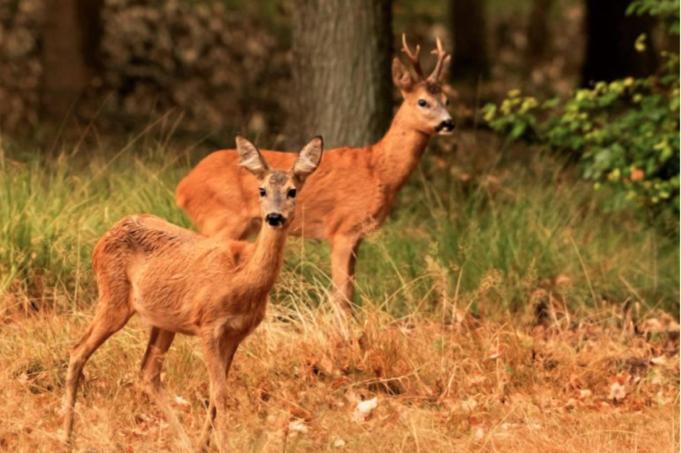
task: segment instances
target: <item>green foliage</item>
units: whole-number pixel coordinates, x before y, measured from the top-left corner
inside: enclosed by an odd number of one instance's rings
[[[514,141],[524,137],[528,138],[536,138],[535,134],[537,130],[538,122],[536,111],[539,106],[538,102],[533,96],[523,97],[518,89],[509,91],[508,96],[498,107],[494,104],[488,104],[483,107],[484,120],[495,130],[504,134],[512,141]],[[545,104],[546,108],[550,105]]]
[[[627,14],[648,15],[659,17],[667,23],[667,27],[670,32],[677,34],[679,33],[679,0],[633,0],[630,4],[627,10]]]
[[[484,118],[493,129],[507,135],[510,141],[525,138],[547,145],[556,150],[572,153],[580,158],[583,177],[594,182],[596,190],[605,184],[617,189],[612,204],[619,207],[633,200],[642,205],[662,207],[664,211],[679,213],[679,54],[663,53],[664,63],[659,73],[651,77],[635,79],[630,77],[608,83],[599,82],[590,88],[578,89],[570,98],[563,100],[553,99],[541,104],[532,97],[522,97],[518,91],[512,91],[499,107],[491,103],[484,107]],[[679,4],[678,0],[667,2],[642,0],[632,3],[630,10],[637,13],[650,13],[661,14],[669,12],[669,3]],[[640,51],[645,50],[645,38],[639,38],[634,45]]]

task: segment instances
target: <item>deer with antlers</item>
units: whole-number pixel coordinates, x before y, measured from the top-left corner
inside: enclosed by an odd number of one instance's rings
[[[301,193],[297,208],[299,212],[291,226],[291,234],[311,238],[328,240],[331,246],[333,300],[347,310],[351,309],[354,277],[358,248],[363,237],[380,226],[385,221],[398,192],[418,164],[431,136],[451,134],[455,126],[447,108],[447,99],[441,87],[449,57],[439,38],[434,53],[437,58],[434,69],[428,76],[424,75],[419,61],[420,47],[411,50],[403,34],[402,50],[411,64],[411,71],[396,57],[392,64],[392,79],[405,100],[395,114],[390,128],[378,143],[358,148],[343,147],[327,151],[324,161]],[[208,155],[181,181],[176,190],[176,200],[203,234],[243,239],[259,228],[257,198],[252,193],[253,181],[237,171],[234,164],[239,155],[233,150],[221,150]],[[267,159],[278,165],[289,165],[295,157],[289,153],[276,151],[263,151]]]
[[[67,443],[71,441],[76,394],[83,367],[91,355],[105,340],[124,326],[133,314],[137,313],[153,328],[142,366],[143,380],[159,392],[161,356],[166,352],[176,333],[198,336],[202,345],[210,382],[210,408],[201,443],[206,445],[212,423],[217,415],[219,447],[225,446],[226,377],[237,347],[258,325],[264,317],[267,297],[281,269],[285,241],[294,218],[297,192],[320,164],[323,146],[320,136],[314,139],[304,147],[297,157],[286,162],[289,171],[272,170],[257,148],[247,140],[236,137],[238,162],[234,162],[235,170],[259,206],[260,218],[265,226],[261,228],[255,243],[206,237],[181,228],[149,215],[133,215],[121,220],[99,240],[94,249],[93,264],[99,291],[99,298],[94,318],[84,335],[71,351],[66,383],[64,431]],[[269,162],[277,167],[281,162]]]

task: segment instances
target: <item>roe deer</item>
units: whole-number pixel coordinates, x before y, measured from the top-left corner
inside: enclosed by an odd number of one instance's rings
[[[247,140],[237,136],[236,141],[240,167],[251,174],[252,184],[248,188],[260,206],[260,215],[266,226],[261,229],[255,243],[205,237],[148,215],[134,215],[123,218],[97,242],[93,254],[93,265],[100,294],[95,315],[85,334],[71,351],[66,383],[64,431],[67,443],[71,441],[76,394],[83,367],[90,356],[106,339],[123,327],[134,313],[138,313],[144,321],[152,326],[151,336],[142,364],[143,379],[157,390],[160,384],[160,363],[176,332],[198,336],[201,341],[210,381],[210,409],[201,443],[207,442],[211,425],[217,414],[218,438],[221,448],[225,442],[226,377],[234,354],[239,344],[263,320],[268,295],[277,277],[282,264],[284,245],[295,212],[296,194],[321,160],[323,145],[321,137],[312,139],[290,163],[291,171],[272,170],[257,148]]]
[[[384,222],[398,192],[419,162],[432,134],[450,134],[455,126],[446,108],[447,98],[440,88],[449,57],[438,38],[434,53],[437,57],[436,67],[428,77],[424,76],[419,60],[420,46],[411,51],[403,34],[403,51],[412,65],[413,73],[395,57],[392,66],[393,83],[400,89],[404,101],[395,114],[390,128],[379,142],[365,147],[355,148],[344,147],[327,151],[319,169],[310,179],[299,197],[296,220],[291,224],[291,234],[308,238],[327,239],[331,244],[332,278],[334,287],[333,300],[347,310],[351,309],[356,256],[361,239]],[[257,197],[252,193],[256,183],[252,177],[234,165],[238,155],[234,150],[221,150],[208,155],[181,181],[176,190],[176,201],[186,212],[202,233],[242,240],[259,227]],[[294,158],[289,152],[263,151],[265,158],[278,165],[290,165]]]

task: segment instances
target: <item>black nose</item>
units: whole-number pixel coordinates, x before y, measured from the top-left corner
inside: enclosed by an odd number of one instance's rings
[[[270,213],[265,216],[265,220],[270,226],[274,226],[275,227],[283,225],[285,221],[285,217],[283,215],[276,213]]]
[[[443,130],[450,132],[453,131],[455,127],[454,123],[452,119],[448,119],[441,122],[436,128],[436,132],[441,132],[439,131]]]

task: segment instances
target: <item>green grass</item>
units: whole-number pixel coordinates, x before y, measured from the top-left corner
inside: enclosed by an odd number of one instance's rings
[[[537,155],[532,158],[471,173],[465,180],[454,176],[468,169],[437,169],[429,156],[400,195],[395,211],[383,229],[366,239],[361,249],[357,277],[358,303],[379,304],[395,317],[417,312],[435,312],[448,303],[491,314],[532,310],[533,294],[540,288],[572,310],[607,303],[639,302],[646,307],[678,311],[679,291],[679,239],[640,219],[636,212],[607,213],[602,207],[609,193],[592,191],[591,186],[574,178],[564,165],[549,156]],[[0,152],[0,290],[0,311],[6,313],[46,304],[60,309],[91,304],[95,289],[90,266],[90,252],[97,238],[123,215],[146,211],[183,226],[191,225],[174,203],[174,187],[191,166],[186,155],[172,153],[162,144],[132,142],[116,153],[65,152],[55,157],[38,158],[32,149],[16,149],[7,145]],[[292,240],[289,245],[286,268],[274,298],[284,303],[304,291],[304,303],[318,304],[321,292],[308,289],[329,286],[328,248],[325,244]]]
[[[415,179],[404,195],[395,221],[362,251],[362,268],[369,271],[360,273],[360,286],[384,290],[371,284],[368,275],[386,275],[385,258],[392,257],[404,280],[412,280],[427,272],[443,274],[447,281],[446,290],[451,294],[459,283],[459,292],[473,307],[485,305],[491,310],[523,308],[534,290],[541,288],[555,292],[571,306],[591,306],[605,300],[619,302],[631,299],[653,306],[677,310],[679,293],[678,242],[637,218],[634,212],[605,213],[601,207],[608,194],[594,192],[590,185],[569,177],[558,163],[546,157],[539,157],[529,162],[493,169],[464,185],[452,178],[437,178],[436,174]]]

